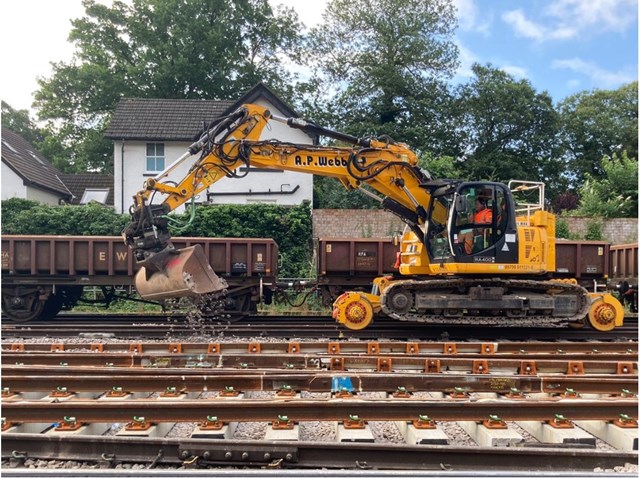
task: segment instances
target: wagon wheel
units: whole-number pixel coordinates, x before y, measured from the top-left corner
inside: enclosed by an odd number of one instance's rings
[[[39,300],[40,293],[37,291],[31,293],[19,296],[3,295],[2,300],[2,310],[11,321],[23,323],[38,319],[44,308],[45,301]]]

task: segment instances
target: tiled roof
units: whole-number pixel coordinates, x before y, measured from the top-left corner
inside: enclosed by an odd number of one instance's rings
[[[234,102],[227,101],[177,99],[148,99],[122,98],[118,104],[105,135],[107,139],[192,141],[197,133],[201,131],[204,123],[209,123],[214,119],[223,115]]]
[[[112,117],[110,124],[105,133],[106,138],[114,140],[183,141],[194,141],[195,137],[202,130],[204,123],[208,124],[214,119],[229,113],[244,103],[250,103],[255,101],[259,98],[265,98],[280,109],[286,116],[297,116],[296,112],[264,85],[259,83],[237,100],[158,99],[124,98],[120,100]]]
[[[109,174],[85,173],[87,174],[61,174],[61,179],[74,196],[75,196],[71,204],[80,204],[80,202],[86,189],[108,189],[109,191],[105,205],[113,206],[114,202],[114,176]]]
[[[2,128],[2,146],[1,153],[2,161],[18,175],[22,178],[26,185],[41,188],[60,195],[70,200],[71,194],[60,178],[61,173],[32,145],[18,134],[6,128]]]

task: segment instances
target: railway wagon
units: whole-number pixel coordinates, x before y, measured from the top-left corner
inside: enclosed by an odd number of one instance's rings
[[[102,287],[107,303],[117,296],[130,297],[133,292],[134,276],[138,268],[121,236],[28,236],[6,235],[1,238],[2,288],[2,310],[10,320],[21,322],[54,317],[60,310],[72,308],[81,297],[85,286]],[[227,281],[229,288],[224,302],[225,314],[235,317],[241,317],[251,312],[261,300],[270,301],[278,272],[278,245],[271,239],[203,238],[178,237],[171,239],[177,249],[197,245],[201,245],[215,272]]]
[[[622,281],[626,281],[631,285],[637,287],[638,283],[638,243],[631,244],[615,245],[610,247],[610,264],[611,264],[609,277],[611,287],[615,287],[616,284]]]
[[[397,253],[400,245],[395,245],[391,239],[386,238],[370,239],[320,238],[317,243],[317,265],[318,283],[324,304],[329,305],[345,291],[357,289],[365,291],[370,287],[373,279],[379,275],[394,274]],[[626,256],[620,251],[614,260],[611,255],[611,250],[618,251],[620,246],[613,246],[603,241],[558,240],[556,246],[556,272],[553,276],[560,279],[575,279],[590,292],[602,292],[607,286],[607,279],[611,276],[612,264],[620,264],[616,270],[620,273],[632,270],[630,263],[634,263],[635,283],[637,283],[637,243],[634,252],[624,248]]]

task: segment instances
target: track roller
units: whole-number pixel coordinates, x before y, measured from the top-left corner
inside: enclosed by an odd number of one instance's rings
[[[373,321],[374,311],[376,309],[375,302],[378,302],[378,310],[379,308],[379,302],[376,296],[357,292],[346,292],[336,299],[333,305],[333,311],[332,315],[335,320],[351,330],[361,330],[365,328]]]
[[[623,325],[624,313],[624,309],[620,302],[609,293],[590,293],[592,301],[588,314],[588,320],[590,325],[595,329],[603,332],[612,330],[614,327]]]

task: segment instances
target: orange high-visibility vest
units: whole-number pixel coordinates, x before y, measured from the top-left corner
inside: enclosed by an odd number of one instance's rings
[[[476,213],[475,212],[474,222],[477,224],[490,224],[492,221],[492,213],[491,209],[487,208],[486,208]]]

